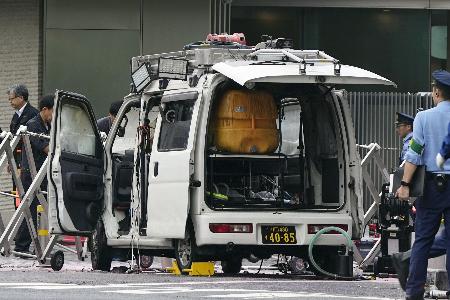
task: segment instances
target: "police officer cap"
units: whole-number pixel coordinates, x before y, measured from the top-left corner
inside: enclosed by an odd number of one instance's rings
[[[414,117],[411,116],[403,113],[397,112],[397,117],[396,124],[408,124],[412,125],[414,121]]]
[[[450,73],[444,70],[437,70],[432,73],[432,77],[433,77],[435,81],[450,88]]]

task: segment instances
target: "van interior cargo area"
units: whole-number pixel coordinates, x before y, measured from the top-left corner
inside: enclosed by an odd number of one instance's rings
[[[210,129],[218,120],[210,121],[210,126],[208,139],[209,147],[206,156],[206,177],[207,183],[205,191],[206,202],[209,207],[216,210],[227,209],[283,209],[287,210],[312,209],[338,209],[343,203],[343,198],[340,194],[343,178],[338,169],[342,167],[342,153],[338,153],[339,122],[335,116],[333,99],[330,94],[319,89],[308,91],[297,96],[277,94],[282,89],[274,89],[274,99],[276,99],[278,114],[276,122],[280,142],[275,152],[261,154],[255,153],[233,153],[219,150],[214,143],[214,135],[217,131]],[[217,101],[212,104],[212,118],[216,115]],[[245,105],[237,109],[246,110]],[[241,127],[243,123],[240,119],[238,123]]]
[[[262,208],[267,207],[283,207],[290,208],[298,206],[300,191],[302,190],[300,181],[294,182],[289,191],[285,189],[289,186],[284,182],[288,160],[286,156],[282,155],[261,155],[257,156],[245,155],[229,155],[211,154],[209,162],[209,170],[210,182],[212,182],[212,192],[207,192],[209,201],[215,208],[224,207],[237,208],[245,206],[250,206]]]

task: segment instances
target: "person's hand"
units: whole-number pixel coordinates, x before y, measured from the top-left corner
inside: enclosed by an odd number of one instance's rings
[[[444,157],[442,157],[442,156],[439,152],[436,156],[436,164],[440,169],[444,169],[443,168],[445,161]]]
[[[407,201],[409,198],[409,187],[405,186],[401,186],[397,189],[396,193],[396,197],[400,199],[400,200]]]

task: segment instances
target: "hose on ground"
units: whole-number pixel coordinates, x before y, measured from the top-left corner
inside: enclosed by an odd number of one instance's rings
[[[346,231],[338,227],[332,226],[328,227],[326,227],[318,231],[312,238],[308,248],[308,256],[311,263],[316,269],[318,271],[326,276],[336,279],[354,280],[352,279],[355,279],[353,277],[349,277],[341,276],[340,275],[323,270],[316,262],[314,259],[313,254],[313,248],[319,237],[323,234],[332,231],[336,231],[338,232],[346,238],[347,244],[347,248],[351,251],[353,247],[353,243],[350,236],[349,235]]]

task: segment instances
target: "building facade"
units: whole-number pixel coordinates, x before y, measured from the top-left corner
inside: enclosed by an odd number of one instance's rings
[[[97,117],[106,115],[110,103],[120,99],[129,92],[130,84],[130,57],[138,55],[179,50],[188,43],[204,39],[209,32],[245,32],[249,44],[257,44],[262,34],[292,38],[297,48],[320,49],[337,58],[344,64],[357,65],[375,72],[398,83],[397,92],[420,92],[429,90],[431,70],[450,67],[450,48],[447,36],[450,26],[450,1],[444,0],[191,0],[166,0],[0,0],[0,127],[6,130],[13,113],[6,96],[6,88],[14,83],[23,82],[29,87],[31,103],[35,105],[39,96],[53,92],[57,89],[75,91],[88,97],[92,103]],[[11,190],[10,176],[3,173],[0,177],[0,190]],[[0,211],[13,211],[11,199],[0,197]],[[352,91],[395,91],[381,88],[359,86],[347,88]]]

